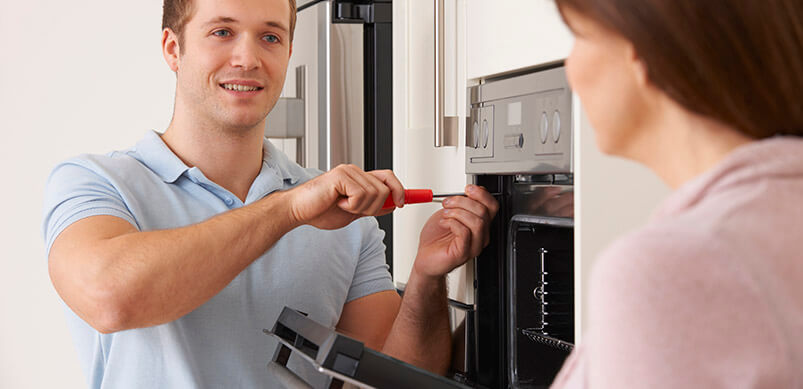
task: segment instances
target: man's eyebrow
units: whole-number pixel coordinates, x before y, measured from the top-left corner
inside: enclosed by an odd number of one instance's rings
[[[222,17],[217,17],[211,20],[204,24],[204,26],[221,23],[236,23],[238,22],[235,18],[220,16]]]
[[[271,21],[267,21],[269,22],[265,22],[265,23],[267,26],[277,28],[283,31],[284,32],[289,32],[289,28],[286,27],[286,26],[279,22]]]
[[[211,20],[204,24],[205,27],[211,25],[221,23],[239,23],[239,21],[231,17],[220,16],[222,17],[217,17]],[[289,28],[283,24],[279,22],[273,21],[268,21],[264,23],[266,26],[277,28],[285,32],[289,32]]]

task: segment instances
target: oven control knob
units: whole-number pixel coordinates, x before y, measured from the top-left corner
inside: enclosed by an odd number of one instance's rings
[[[482,147],[487,149],[489,137],[489,129],[487,120],[483,120],[483,125],[481,130],[482,138]]]
[[[549,130],[549,126],[548,119],[546,112],[543,112],[542,115],[540,129],[540,140],[542,144],[545,144],[547,140]]]
[[[561,132],[561,123],[560,114],[557,110],[553,112],[552,127],[552,131],[553,139],[555,143],[558,143],[560,138]]]
[[[480,133],[478,121],[477,123],[476,119],[473,123],[472,136],[472,145],[474,149],[478,148],[479,144]]]

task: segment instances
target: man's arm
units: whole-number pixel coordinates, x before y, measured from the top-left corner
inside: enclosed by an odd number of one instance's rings
[[[413,271],[406,286],[403,300],[398,314],[383,347],[383,352],[412,364],[442,375],[446,373],[451,362],[451,335],[448,312],[447,294],[445,276],[429,278]]]
[[[83,219],[70,225],[55,240],[49,253],[49,272],[56,290],[71,309],[94,328],[105,333],[166,323],[187,314],[214,296],[252,262],[266,251],[287,232],[304,223],[330,229],[343,227],[361,216],[382,214],[381,208],[390,191],[399,206],[403,201],[403,189],[391,172],[363,172],[354,166],[341,166],[289,191],[276,193],[245,207],[224,213],[197,224],[174,229],[140,232],[123,219],[111,216],[96,216]]]
[[[476,186],[468,186],[467,197],[453,197],[444,202],[444,209],[435,213],[429,220],[422,231],[417,257],[402,299],[394,292],[390,291],[373,294],[353,301],[346,304],[337,327],[342,332],[364,342],[367,346],[412,364],[440,374],[446,373],[451,359],[451,334],[449,325],[447,295],[445,277],[449,272],[479,254],[488,243],[490,222],[498,211],[498,204],[488,192]]]

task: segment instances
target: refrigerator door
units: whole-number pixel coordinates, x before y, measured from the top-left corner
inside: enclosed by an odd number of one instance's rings
[[[299,6],[292,53],[289,63],[282,97],[268,116],[264,134],[276,145],[302,166],[316,168],[326,171],[340,164],[351,163],[364,169],[363,56],[363,26],[359,24],[332,24],[332,2],[320,1]]]
[[[363,36],[363,24],[332,24],[331,28],[330,45],[331,52],[330,71],[330,138],[328,159],[330,168],[342,164],[354,164],[361,168],[366,169],[364,161],[365,148],[364,143],[364,111]]]

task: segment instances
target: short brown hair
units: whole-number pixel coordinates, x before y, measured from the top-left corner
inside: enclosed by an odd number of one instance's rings
[[[555,0],[562,14],[569,9],[594,21],[632,43],[637,54],[646,66],[650,82],[688,110],[715,119],[753,138],[764,138],[779,134],[803,136],[803,24],[803,1],[797,0]]]
[[[183,34],[185,25],[189,21],[193,14],[193,4],[192,0],[164,0],[163,5],[162,29],[169,28],[178,36],[180,48],[183,46]],[[296,0],[288,0],[290,7],[290,22],[289,31],[291,42],[293,38],[296,21]]]

